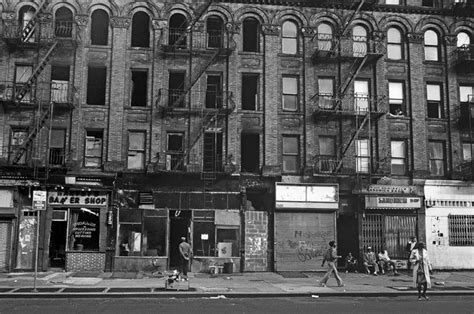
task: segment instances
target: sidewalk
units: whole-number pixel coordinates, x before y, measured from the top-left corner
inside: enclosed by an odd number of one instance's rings
[[[34,285],[34,273],[0,273],[0,298],[25,297],[34,295],[38,297],[171,297],[206,297],[221,298],[232,297],[309,296],[313,297],[326,296],[386,296],[411,295],[417,294],[412,287],[412,278],[406,271],[399,276],[384,275],[378,276],[356,273],[340,273],[346,286],[338,288],[334,278],[329,279],[327,287],[319,287],[319,281],[325,273],[306,273],[288,272],[280,274],[271,272],[222,274],[215,276],[209,274],[191,273],[189,277],[190,290],[165,290],[166,276],[154,276],[150,274],[136,273],[85,273],[45,272],[38,274],[36,282],[37,292],[32,292]],[[439,271],[432,274],[432,287],[428,292],[433,295],[474,295],[474,272],[466,271],[453,272]]]

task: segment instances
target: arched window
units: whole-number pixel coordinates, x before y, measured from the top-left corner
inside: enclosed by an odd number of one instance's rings
[[[223,37],[224,23],[222,19],[218,16],[211,16],[207,19],[206,24],[206,25],[208,40],[208,47],[213,48],[222,48],[223,46]]]
[[[470,35],[466,32],[462,31],[457,34],[457,47],[466,47],[470,45]]]
[[[187,46],[187,38],[186,34],[188,23],[186,17],[182,14],[177,13],[172,15],[169,22],[169,26],[168,43],[169,45],[184,48]]]
[[[322,23],[318,25],[317,29],[318,49],[324,51],[329,51],[332,49],[333,31],[331,25],[330,25],[326,23]]]
[[[71,10],[65,7],[61,7],[56,11],[55,16],[55,37],[71,38],[72,36],[73,22],[73,14]]]
[[[260,32],[260,23],[257,19],[252,17],[247,17],[243,22],[243,51],[250,52],[259,52]]]
[[[396,28],[393,27],[388,29],[387,34],[387,55],[388,59],[396,60],[400,60],[403,59],[403,45],[402,36],[400,30]]]
[[[101,9],[97,9],[92,13],[91,18],[91,45],[107,45],[108,43],[109,20],[109,16],[107,12]]]
[[[33,18],[35,14],[36,11],[34,7],[27,5],[21,8],[19,12],[19,24],[21,28],[21,38],[23,42],[33,42],[34,40],[34,28],[31,29],[31,31],[27,31],[29,28],[26,28],[28,24]]]
[[[424,34],[424,46],[425,60],[428,61],[439,61],[439,37],[437,33],[433,30],[427,30]]]
[[[139,47],[148,48],[150,45],[150,19],[148,14],[144,12],[140,11],[134,14],[132,20],[132,28],[131,47]]]
[[[292,21],[285,21],[282,26],[282,53],[289,54],[297,54],[298,50],[298,46],[297,35],[298,35],[297,24]]]
[[[363,57],[367,54],[368,48],[368,42],[367,31],[363,26],[357,25],[353,28],[352,32],[353,46],[353,56],[356,57]]]

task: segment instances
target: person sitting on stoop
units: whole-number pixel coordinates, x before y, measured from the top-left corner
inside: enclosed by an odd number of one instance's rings
[[[364,267],[367,274],[371,274],[370,273],[369,267],[374,267],[374,275],[377,276],[379,271],[378,265],[377,262],[377,258],[371,247],[367,247],[367,252],[364,253],[363,262]]]

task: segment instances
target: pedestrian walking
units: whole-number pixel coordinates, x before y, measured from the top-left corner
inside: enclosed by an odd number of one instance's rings
[[[418,300],[421,300],[422,297],[429,301],[429,299],[426,294],[427,288],[431,288],[431,283],[430,276],[431,266],[427,250],[424,247],[424,243],[419,242],[414,250],[412,250],[410,257],[410,261],[413,265],[413,283],[414,287],[418,289]]]
[[[411,268],[411,261],[410,263],[411,252],[414,250],[417,243],[417,240],[415,236],[412,236],[408,242],[405,248],[405,250],[407,253],[407,269],[410,270]]]
[[[187,276],[189,265],[189,261],[192,255],[191,245],[190,244],[186,242],[186,238],[185,237],[181,237],[181,243],[179,244],[180,260],[180,270],[183,275],[185,280],[188,280]]]
[[[338,257],[339,259],[342,256],[338,256],[337,253],[336,245],[335,241],[330,241],[329,243],[329,247],[325,254],[324,254],[322,263],[321,267],[323,267],[326,262],[328,266],[328,270],[322,279],[320,283],[320,286],[325,287],[327,282],[333,272],[339,287],[343,287],[345,285],[344,284],[338,273],[336,265]]]

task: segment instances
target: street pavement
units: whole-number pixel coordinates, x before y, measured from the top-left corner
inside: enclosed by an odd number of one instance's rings
[[[340,273],[346,286],[338,287],[334,276],[330,278],[325,288],[318,285],[324,274],[320,272],[309,273],[293,272],[284,272],[280,273],[266,272],[220,274],[216,275],[200,273],[189,273],[189,290],[183,290],[184,283],[180,283],[181,290],[171,290],[165,289],[165,283],[168,277],[167,273],[141,273],[74,272],[49,272],[39,272],[35,283],[34,273],[0,273],[0,298],[33,297],[98,297],[200,297],[205,296],[214,298],[251,297],[273,297],[310,296],[314,298],[325,296],[361,296],[370,297],[415,295],[416,291],[412,287],[412,280],[411,273],[403,272],[398,276],[386,275],[375,276],[361,273]],[[474,271],[436,271],[432,276],[432,287],[428,292],[432,295],[474,295]]]

